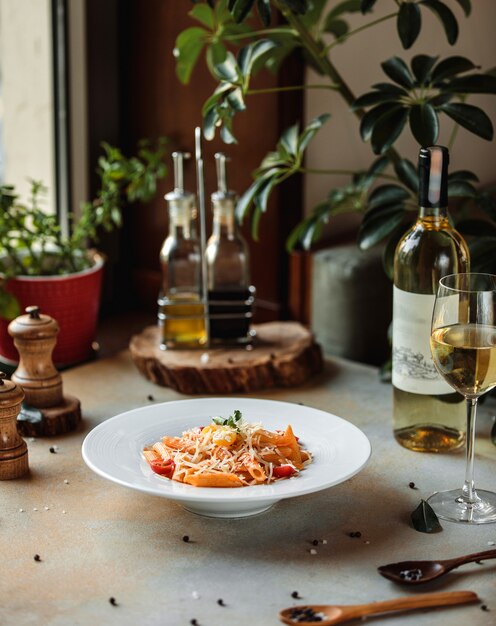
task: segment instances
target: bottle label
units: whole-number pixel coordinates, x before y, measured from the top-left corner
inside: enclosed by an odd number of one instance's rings
[[[429,395],[439,395],[453,393],[453,390],[437,371],[432,360],[430,345],[431,322],[435,299],[435,294],[418,294],[404,291],[394,286],[393,291],[393,322],[392,351],[392,384],[397,388],[406,392]]]

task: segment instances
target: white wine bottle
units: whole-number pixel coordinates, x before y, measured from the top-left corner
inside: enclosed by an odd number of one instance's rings
[[[447,211],[447,188],[449,153],[443,145],[420,149],[419,160],[419,218],[398,243],[394,259],[392,366],[394,436],[399,443],[408,449],[424,452],[440,452],[457,449],[463,446],[465,441],[465,406],[463,397],[452,389],[437,372],[431,357],[430,344],[431,318],[439,279],[447,274],[469,272],[469,255],[468,248],[462,237],[450,224]]]

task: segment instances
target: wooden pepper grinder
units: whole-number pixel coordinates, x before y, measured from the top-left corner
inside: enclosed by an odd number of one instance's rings
[[[5,380],[6,376],[4,372],[0,372],[0,480],[12,479],[21,477],[29,471],[28,458],[28,451],[26,443],[19,435],[17,429],[17,417],[19,413],[24,396],[22,389],[13,382]]]
[[[18,368],[12,375],[12,381],[24,388],[25,400],[18,418],[18,430],[25,436],[55,436],[74,430],[77,426],[81,417],[80,401],[74,397],[63,395],[62,378],[52,362],[52,353],[56,344],[59,324],[50,316],[41,314],[38,306],[30,306],[25,309],[26,315],[19,316],[9,324],[8,331],[13,338],[20,357]]]

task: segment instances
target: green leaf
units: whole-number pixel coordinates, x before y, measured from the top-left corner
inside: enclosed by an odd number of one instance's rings
[[[394,205],[366,220],[365,215],[360,227],[358,235],[358,242],[360,249],[365,250],[370,248],[382,240],[395,229],[402,222],[404,214],[404,209],[402,205]]]
[[[361,10],[362,14],[366,14],[372,10],[377,1],[378,0],[361,0]]]
[[[493,137],[493,127],[490,119],[483,110],[475,106],[463,103],[446,103],[439,108],[457,123],[476,135],[484,139],[491,141]]]
[[[3,287],[0,287],[0,316],[4,319],[9,321],[14,319],[21,314],[21,309],[19,303],[14,295],[13,295]]]
[[[410,194],[402,187],[392,184],[387,185],[382,185],[376,188],[369,196],[368,203],[369,210],[380,205],[390,204],[394,203],[396,204],[411,197]]]
[[[405,125],[409,110],[403,107],[399,107],[392,111],[380,117],[380,118],[374,126],[371,137],[372,148],[375,154],[382,154],[387,151],[400,135]]]
[[[299,15],[304,15],[308,8],[308,0],[280,0],[282,4],[287,6],[295,13]]]
[[[479,182],[479,178],[473,172],[466,170],[456,170],[448,174],[448,182],[452,181],[461,180]]]
[[[238,112],[245,111],[246,107],[244,100],[242,91],[239,87],[227,93],[226,99],[231,107],[233,109]]]
[[[210,30],[213,31],[215,27],[215,18],[214,13],[211,7],[207,4],[201,3],[203,4],[196,4],[193,8],[188,14],[200,22]]]
[[[327,120],[331,117],[330,114],[323,114],[311,120],[304,130],[302,132],[299,138],[298,145],[298,152],[300,153],[305,150],[309,143]]]
[[[270,0],[257,0],[257,10],[260,17],[264,26],[267,27],[270,25],[271,19],[271,7]]]
[[[324,24],[344,14],[348,13],[361,12],[361,0],[345,0],[335,5],[328,13],[325,19]]]
[[[238,63],[244,77],[249,77],[253,69],[254,64],[264,55],[269,51],[276,47],[276,44],[271,40],[267,39],[263,39],[252,43],[251,43],[240,50],[238,57]]]
[[[326,23],[323,29],[323,33],[324,32],[334,35],[335,38],[340,38],[345,36],[349,31],[349,26],[347,22],[343,20],[339,19],[334,19]]]
[[[415,530],[426,533],[433,533],[442,530],[442,527],[437,516],[431,506],[427,502],[422,499],[420,505],[411,513],[411,521]]]
[[[420,4],[426,6],[440,19],[446,34],[448,42],[452,45],[457,42],[458,34],[458,24],[455,16],[449,8],[439,0],[421,0]]]
[[[397,175],[400,181],[409,189],[416,194],[418,191],[419,183],[417,170],[411,161],[406,159],[402,159],[394,164],[394,168]]]
[[[214,67],[219,64],[223,63],[226,59],[227,55],[227,50],[223,43],[219,42],[215,42],[207,47],[206,56],[207,64],[212,74],[214,74]]]
[[[461,73],[469,71],[477,67],[474,63],[465,57],[459,56],[451,56],[444,59],[437,64],[432,73],[432,81],[434,85],[436,85],[443,80]]]
[[[454,78],[446,85],[444,85],[444,89],[456,93],[477,93],[481,94],[483,93],[496,94],[496,77],[485,74],[476,74],[469,76]]]
[[[284,131],[280,138],[279,143],[282,145],[289,155],[296,156],[298,149],[298,124],[295,124]]]
[[[455,0],[462,8],[467,18],[470,15],[471,11],[471,0]]]
[[[414,83],[408,67],[402,59],[398,57],[393,57],[380,64],[383,70],[392,80],[406,89],[410,89],[414,87]]]
[[[394,102],[398,101],[399,97],[397,92],[392,90],[393,91],[388,92],[384,90],[375,91],[364,94],[355,100],[352,105],[352,110],[360,109],[386,102]]]
[[[418,5],[410,2],[401,3],[397,18],[397,28],[400,39],[404,48],[407,49],[411,47],[418,37],[421,27],[421,13]]]
[[[376,83],[371,86],[377,90],[395,93],[399,96],[403,96],[407,97],[409,96],[409,92],[403,88],[397,85],[390,83],[383,82],[379,83]]]
[[[389,163],[389,158],[386,156],[382,156],[373,161],[363,178],[363,184],[366,189],[375,179],[380,173],[382,173]]]
[[[410,107],[409,118],[410,126],[412,133],[419,144],[424,147],[434,145],[437,140],[439,132],[439,123],[437,114],[433,106],[427,103]]]
[[[475,188],[469,183],[465,181],[457,180],[452,181],[448,181],[448,197],[475,197],[477,192]]]
[[[360,123],[360,133],[363,140],[367,142],[370,138],[373,130],[375,126],[382,117],[395,111],[400,110],[400,105],[393,103],[383,103],[369,110],[363,117]]]
[[[429,80],[431,73],[432,69],[436,63],[439,57],[434,57],[426,55],[421,54],[413,57],[411,61],[411,67],[414,75],[420,85],[426,84]]]
[[[232,83],[236,83],[239,79],[239,70],[238,65],[234,56],[231,52],[228,52],[225,59],[222,63],[217,64],[214,68],[215,75],[219,80]]]
[[[263,213],[267,211],[267,206],[270,195],[273,188],[278,182],[277,178],[275,176],[264,181],[264,182],[259,188],[257,192],[254,197],[254,202],[257,208]]]
[[[176,40],[174,51],[174,55],[176,58],[176,74],[181,83],[188,84],[192,72],[207,40],[208,33],[205,29],[198,27],[191,27],[181,32]]]
[[[250,12],[254,4],[255,0],[235,0],[229,2],[229,8],[233,16],[234,20],[238,23],[242,22],[247,16]]]

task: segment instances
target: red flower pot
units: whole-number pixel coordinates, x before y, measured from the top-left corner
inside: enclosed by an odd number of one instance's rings
[[[26,306],[37,305],[41,312],[52,317],[59,323],[60,329],[53,355],[54,364],[59,367],[84,361],[91,357],[93,353],[92,344],[95,338],[98,320],[104,260],[100,255],[95,255],[93,267],[77,273],[60,276],[20,276],[10,279],[7,284],[7,288],[18,300],[23,312]],[[16,365],[19,360],[19,355],[7,330],[9,322],[0,317],[0,360],[11,365]]]

